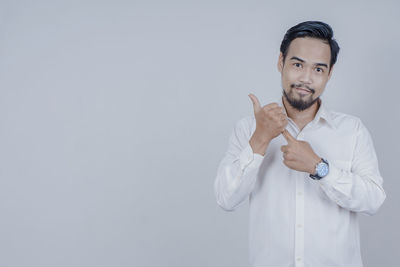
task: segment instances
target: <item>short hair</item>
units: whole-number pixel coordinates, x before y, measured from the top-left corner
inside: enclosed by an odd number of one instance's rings
[[[331,27],[327,24],[323,22],[319,21],[305,21],[294,26],[289,29],[284,36],[281,44],[280,49],[283,55],[283,61],[284,63],[288,50],[289,46],[292,41],[297,38],[301,38],[308,37],[320,39],[324,41],[329,44],[331,53],[329,71],[336,62],[337,58],[340,48],[336,41],[333,37],[333,31]]]

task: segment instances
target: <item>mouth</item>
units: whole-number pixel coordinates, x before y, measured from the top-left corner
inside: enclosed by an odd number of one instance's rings
[[[311,93],[311,91],[307,89],[303,88],[299,88],[298,87],[294,88],[297,89],[295,90],[303,94],[307,94]]]

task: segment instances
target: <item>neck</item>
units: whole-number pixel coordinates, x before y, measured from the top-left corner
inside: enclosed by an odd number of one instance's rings
[[[284,105],[286,110],[287,116],[297,123],[298,122],[301,124],[305,124],[313,120],[320,106],[320,99],[313,104],[313,105],[306,109],[302,111],[300,111],[292,107],[284,96],[282,96],[283,102]]]

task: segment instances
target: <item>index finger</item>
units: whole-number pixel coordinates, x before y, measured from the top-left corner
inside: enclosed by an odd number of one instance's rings
[[[288,143],[291,142],[296,141],[296,139],[286,130],[288,129],[284,129],[282,133],[283,137],[284,136]]]
[[[264,110],[268,110],[278,108],[280,107],[278,103],[274,102],[272,103],[270,103],[264,106],[263,107]]]

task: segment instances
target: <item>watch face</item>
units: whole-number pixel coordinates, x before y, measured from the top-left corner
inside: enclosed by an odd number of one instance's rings
[[[328,165],[324,162],[322,162],[318,164],[317,168],[317,172],[318,176],[323,177],[327,175],[329,171]]]

